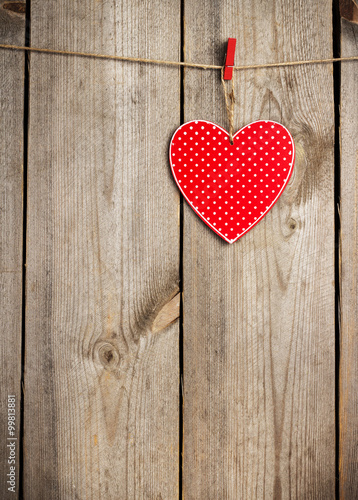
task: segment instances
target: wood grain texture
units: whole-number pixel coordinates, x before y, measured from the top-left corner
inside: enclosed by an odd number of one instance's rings
[[[7,421],[7,397],[11,394],[16,396],[16,435],[18,445],[16,451],[16,491],[18,491],[19,477],[19,443],[21,384],[21,346],[22,270],[22,227],[23,179],[23,123],[24,101],[24,54],[0,51],[0,227],[0,361],[1,369],[0,392],[1,409],[0,424],[0,483],[1,499],[14,498],[14,493],[8,490],[9,484],[7,484],[9,469],[7,459],[9,455]],[[25,34],[25,17],[8,11],[0,5],[0,43],[24,44]]]
[[[229,245],[218,237],[185,205],[184,219],[184,499],[330,499],[335,497],[335,415],[334,238],[334,118],[332,66],[317,66],[238,72],[236,76],[235,130],[256,119],[272,119],[283,123],[292,132],[296,145],[296,165],[289,185],[280,200],[262,222],[235,244]],[[185,56],[187,61],[222,64],[228,37],[237,37],[236,64],[245,64],[332,57],[332,5],[328,2],[237,0],[196,2],[185,0]],[[185,70],[185,120],[208,119],[228,128],[219,73]]]
[[[340,374],[340,491],[342,500],[350,500],[358,497],[357,463],[358,459],[358,398],[357,394],[358,378],[357,358],[358,354],[357,329],[358,325],[358,278],[357,273],[358,217],[357,207],[358,203],[358,149],[357,145],[358,127],[358,121],[356,101],[358,92],[357,64],[343,63],[341,67],[341,112],[340,116],[341,152],[341,351]],[[342,20],[341,41],[341,52],[343,57],[354,55],[358,53],[358,26]]]
[[[171,178],[168,162],[168,141],[180,120],[179,69],[173,68],[49,55],[31,55],[28,211],[28,251],[25,428],[25,464],[24,491],[27,499],[175,499],[178,494],[178,422],[179,386],[178,321],[171,315],[166,326],[161,319],[159,330],[152,329],[158,315],[178,292],[179,248],[179,195]],[[180,52],[180,6],[176,1],[154,2],[49,1],[32,0],[32,44],[37,46],[178,60]]]

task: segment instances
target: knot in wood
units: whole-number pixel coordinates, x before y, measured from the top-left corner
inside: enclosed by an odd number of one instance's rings
[[[99,341],[94,345],[94,350],[95,358],[97,358],[100,363],[106,370],[113,371],[117,369],[120,363],[120,355],[118,350],[116,346],[110,342],[106,341]]]
[[[16,1],[12,2],[5,2],[2,6],[3,9],[7,10],[16,14],[25,15],[26,13],[26,2],[20,1]]]
[[[288,221],[288,225],[291,230],[294,231],[296,229],[297,225],[297,221],[295,219],[291,218]]]

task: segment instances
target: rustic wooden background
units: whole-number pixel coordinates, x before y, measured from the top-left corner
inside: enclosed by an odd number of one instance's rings
[[[80,499],[152,500],[358,499],[358,353],[357,330],[358,148],[358,66],[356,62],[237,72],[235,128],[259,118],[281,121],[293,133],[298,153],[293,178],[279,202],[256,228],[232,246],[214,235],[182,201],[170,175],[168,156],[169,139],[180,123],[200,117],[228,127],[219,72],[62,56],[0,50],[0,292],[1,426],[0,497],[55,500]],[[0,43],[25,44],[40,47],[217,64],[222,65],[228,36],[237,38],[236,64],[245,64],[358,55],[358,25],[339,18],[337,1],[191,0],[174,1],[32,0],[26,3],[10,0],[0,4]],[[17,494],[7,492],[6,395],[17,394]]]

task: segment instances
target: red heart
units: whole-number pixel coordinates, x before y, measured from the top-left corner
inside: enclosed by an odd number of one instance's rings
[[[170,145],[170,158],[172,173],[179,188],[193,209],[205,223],[226,241],[232,243],[238,239],[255,226],[269,211],[282,193],[289,181],[293,169],[295,154],[293,138],[287,129],[281,124],[271,121],[257,121],[245,126],[234,135],[233,145],[230,144],[228,132],[212,122],[198,120],[185,123],[175,132]]]

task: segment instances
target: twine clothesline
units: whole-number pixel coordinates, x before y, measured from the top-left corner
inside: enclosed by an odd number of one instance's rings
[[[233,73],[231,81],[231,90],[232,91],[228,92],[225,79],[224,81],[224,67],[222,67],[221,72],[221,81],[223,86],[225,101],[226,108],[229,124],[229,134],[230,144],[233,144],[233,140],[234,118],[235,92],[235,73]]]
[[[18,45],[0,44],[0,49],[14,50],[32,52],[83,57],[132,62],[139,62],[149,64],[165,65],[169,66],[184,67],[202,69],[208,69],[221,70],[223,65],[216,65],[195,63],[176,61],[151,59],[104,54],[93,53],[74,51],[67,51],[55,49],[23,46]],[[301,60],[260,64],[240,65],[233,66],[233,70],[240,70],[259,69],[294,66],[332,63],[358,60],[358,55],[347,57]]]
[[[110,60],[114,60],[171,66],[192,68],[221,70],[221,79],[223,87],[227,114],[229,123],[229,133],[230,143],[233,144],[234,110],[235,101],[234,86],[234,72],[231,82],[231,91],[228,92],[225,81],[223,77],[224,71],[224,66],[186,62],[140,58],[135,57],[93,53],[74,51],[67,51],[55,49],[3,44],[0,44],[0,49],[14,50],[32,52],[52,54],[73,56],[102,59]],[[261,64],[257,64],[233,66],[233,70],[248,70],[285,67],[304,65],[322,64],[349,61],[358,61],[358,56],[352,56],[348,57],[330,58],[291,61]]]

